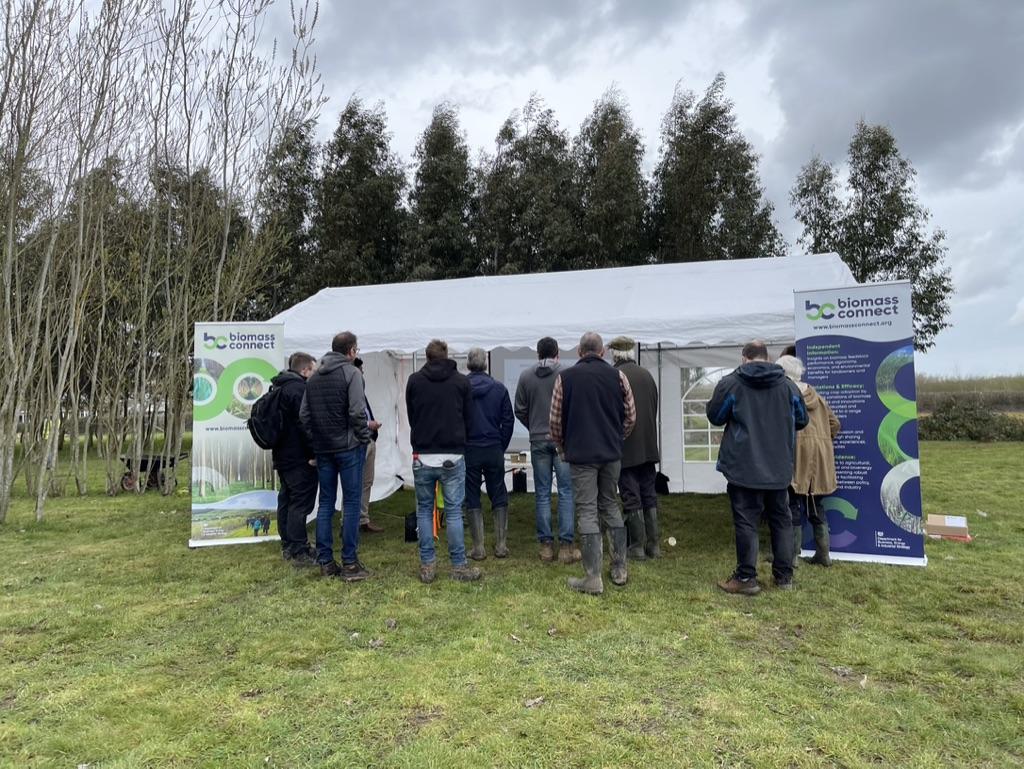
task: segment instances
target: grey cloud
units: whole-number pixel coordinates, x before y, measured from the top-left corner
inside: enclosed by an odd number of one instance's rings
[[[927,170],[933,181],[972,187],[989,186],[1005,174],[1020,171],[1019,156],[1024,155],[1024,132],[1016,135],[1017,146],[1008,154],[1015,162],[987,162],[986,153],[1005,139],[1006,132],[1024,122],[1024,79],[1021,75],[1021,52],[1024,48],[1024,3],[1012,1],[977,3],[937,3],[926,0],[858,0],[842,3],[797,3],[777,1],[754,4],[743,28],[746,38],[764,40],[772,47],[771,76],[787,122],[777,149],[786,160],[799,165],[816,152],[835,161],[843,156],[856,120],[890,124],[903,150],[919,170]]]

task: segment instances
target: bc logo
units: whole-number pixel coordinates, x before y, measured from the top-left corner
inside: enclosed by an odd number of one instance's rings
[[[205,332],[204,333],[203,337],[204,347],[209,350],[218,349],[225,349],[227,346],[227,338],[223,336],[219,336],[215,337]]]
[[[824,303],[820,305],[805,299],[805,304],[806,316],[808,320],[815,321],[823,319],[827,320],[834,317],[835,305],[831,303]]]

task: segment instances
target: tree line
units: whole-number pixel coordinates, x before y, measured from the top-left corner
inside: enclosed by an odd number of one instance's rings
[[[492,150],[471,153],[454,104],[438,104],[408,163],[393,153],[384,105],[350,98],[326,142],[316,140],[323,91],[314,56],[317,5],[292,2],[290,39],[270,45],[260,37],[272,0],[127,0],[87,12],[78,0],[6,0],[0,67],[0,364],[0,523],[8,512],[14,479],[23,475],[41,518],[47,495],[87,491],[90,448],[99,450],[109,493],[118,491],[124,456],[136,465],[143,454],[177,455],[190,418],[192,333],[195,321],[264,319],[325,287],[715,259],[784,256],[788,251],[759,177],[757,153],[740,130],[721,74],[701,93],[678,88],[663,118],[659,155],[646,174],[643,143],[622,93],[613,88],[600,97],[574,136],[558,123],[553,110],[536,94],[500,124]],[[928,348],[945,322],[951,288],[942,230],[928,230],[928,212],[917,202],[913,171],[887,128],[859,123],[842,168],[813,157],[797,178],[790,197],[803,231],[797,243],[809,251],[838,251],[861,280],[913,278],[919,347]]]

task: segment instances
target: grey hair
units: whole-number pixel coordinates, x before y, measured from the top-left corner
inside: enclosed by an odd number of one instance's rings
[[[611,352],[614,362],[633,361],[635,360],[635,353],[633,349],[625,350],[619,350],[613,348]]]
[[[586,332],[581,337],[578,351],[580,356],[588,354],[600,354],[604,347],[603,339],[597,332]]]
[[[805,369],[804,365],[800,359],[794,356],[784,355],[777,360],[777,364],[782,367],[787,377],[795,382],[801,382]]]
[[[470,349],[467,354],[467,368],[472,372],[482,372],[487,370],[487,353],[481,348],[475,347]]]

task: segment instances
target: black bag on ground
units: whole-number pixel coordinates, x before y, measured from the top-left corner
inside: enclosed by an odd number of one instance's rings
[[[272,449],[276,447],[281,438],[283,431],[283,417],[280,407],[280,388],[273,386],[253,404],[246,424],[255,443],[262,449]]]
[[[418,542],[417,523],[417,514],[415,511],[405,516],[404,527],[404,542]]]

